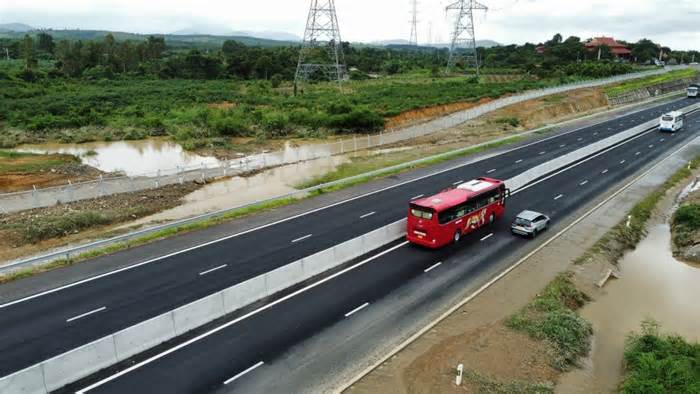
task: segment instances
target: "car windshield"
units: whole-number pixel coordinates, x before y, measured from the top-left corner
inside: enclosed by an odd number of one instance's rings
[[[516,218],[515,221],[515,225],[525,227],[529,227],[531,223],[530,221],[522,218]]]

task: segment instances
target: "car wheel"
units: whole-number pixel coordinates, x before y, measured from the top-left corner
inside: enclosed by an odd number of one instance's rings
[[[537,237],[538,233],[538,230],[536,229],[534,230],[533,231],[531,235],[531,239],[532,237],[533,239]]]
[[[461,237],[461,233],[458,229],[455,234],[453,239],[454,243],[458,243],[460,241]]]

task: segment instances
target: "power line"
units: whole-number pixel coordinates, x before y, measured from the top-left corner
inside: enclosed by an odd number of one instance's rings
[[[476,69],[476,75],[479,76],[479,63],[476,45],[474,18],[474,10],[481,10],[485,11],[489,8],[474,0],[460,0],[447,6],[447,12],[456,11],[456,15],[450,48],[449,57],[446,72],[450,73],[459,61],[464,61],[466,66],[473,64]]]

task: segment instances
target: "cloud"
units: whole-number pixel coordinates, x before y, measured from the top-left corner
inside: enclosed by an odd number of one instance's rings
[[[128,31],[144,33],[167,33],[183,29],[205,30],[218,34],[235,30],[268,31],[286,31],[298,35],[302,35],[310,0],[274,0],[264,1],[234,0],[210,0],[197,2],[189,0],[22,0],[0,0],[0,22],[22,22],[38,27],[96,29]],[[553,34],[574,35],[584,38],[603,34],[630,41],[648,37],[675,48],[690,48],[700,46],[700,30],[697,26],[700,19],[700,0],[527,0],[479,0],[491,9],[486,13],[478,12],[476,16],[478,38],[495,40],[504,43],[540,42],[550,38]],[[410,30],[409,21],[410,2],[406,0],[335,0],[343,38],[352,41],[370,41],[386,39],[407,38]],[[430,30],[433,41],[448,41],[452,17],[445,14],[445,6],[455,0],[421,0],[419,4],[419,40],[426,42]]]

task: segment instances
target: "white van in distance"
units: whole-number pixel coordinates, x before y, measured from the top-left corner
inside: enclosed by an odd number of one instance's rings
[[[659,129],[661,131],[665,131],[674,132],[681,129],[684,124],[685,115],[680,111],[673,111],[665,114],[661,117]]]

